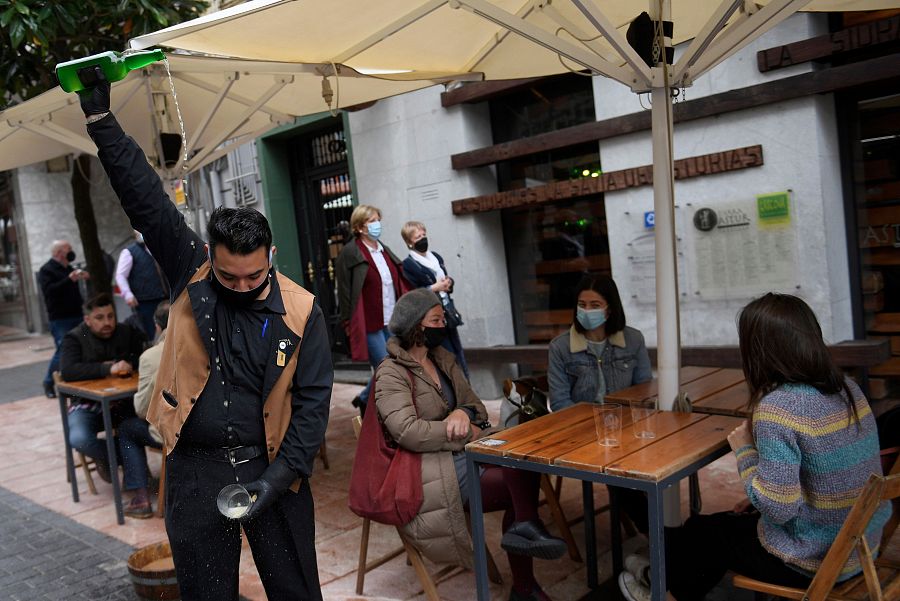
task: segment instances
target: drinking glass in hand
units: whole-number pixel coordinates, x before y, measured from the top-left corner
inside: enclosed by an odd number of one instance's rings
[[[231,484],[224,487],[217,496],[217,507],[220,513],[224,516],[231,519],[239,519],[248,512],[253,502],[253,500],[245,487],[239,484]]]

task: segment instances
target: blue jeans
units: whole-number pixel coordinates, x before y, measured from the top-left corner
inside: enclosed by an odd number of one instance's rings
[[[155,334],[155,328],[154,313],[161,300],[140,301],[137,307],[134,309],[140,320],[143,329],[148,341],[153,341]]]
[[[140,417],[132,417],[121,422],[117,428],[118,449],[121,457],[124,471],[124,490],[131,490],[147,487],[149,472],[145,451],[145,447],[161,448],[161,443],[155,441],[150,434],[148,422]]]
[[[447,336],[441,346],[455,355],[456,361],[457,363],[463,371],[467,380],[470,378],[468,367],[465,358],[460,338],[458,333],[457,328],[447,328]]]
[[[49,328],[55,344],[55,352],[50,361],[43,383],[47,385],[53,385],[53,372],[59,370],[59,356],[61,343],[64,335],[84,321],[82,317],[72,317],[49,321]]]
[[[108,459],[105,441],[98,440],[97,433],[103,430],[103,420],[102,413],[83,409],[75,409],[68,414],[69,436],[70,445],[76,450],[87,456],[108,464]]]
[[[370,364],[375,370],[387,354],[386,342],[391,336],[389,331],[386,327],[381,330],[366,334],[368,352]],[[374,379],[374,372],[373,375],[369,380],[359,396],[364,404],[368,402],[370,392]]]

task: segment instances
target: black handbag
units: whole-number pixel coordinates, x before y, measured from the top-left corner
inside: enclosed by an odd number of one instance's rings
[[[457,328],[464,324],[462,317],[458,310],[456,308],[452,299],[448,297],[443,305],[446,327],[451,328]]]
[[[542,380],[532,376],[526,376],[515,379],[507,380],[504,384],[504,397],[517,409],[507,417],[504,424],[506,428],[515,417],[520,424],[549,414],[549,400],[547,391],[541,389]],[[513,394],[514,390],[518,394]]]

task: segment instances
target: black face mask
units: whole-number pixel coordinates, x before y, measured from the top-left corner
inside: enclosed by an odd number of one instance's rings
[[[445,327],[423,327],[425,346],[429,349],[435,348],[441,345],[446,338],[447,332]]]
[[[225,301],[228,304],[235,307],[248,307],[253,301],[257,299],[269,283],[269,281],[273,274],[271,267],[267,275],[257,287],[247,291],[238,291],[228,287],[219,281],[214,269],[212,269],[213,275],[213,284],[216,289],[218,297]]]
[[[427,237],[423,237],[417,241],[413,244],[413,248],[417,251],[421,253],[425,253],[428,249],[428,241]]]
[[[74,261],[76,257],[76,253],[74,251],[70,250],[66,255],[66,259],[69,263]]]

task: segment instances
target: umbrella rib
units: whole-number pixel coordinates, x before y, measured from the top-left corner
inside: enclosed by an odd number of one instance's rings
[[[218,89],[214,84],[211,84],[193,76],[188,75],[185,73],[180,73],[178,78],[187,83],[213,93],[217,93]],[[269,107],[262,106],[257,109],[267,114],[280,121],[291,121],[293,117]],[[254,101],[244,96],[233,94],[229,94],[228,99],[247,106],[253,106]]]
[[[808,4],[812,0],[778,0],[770,3],[746,19],[722,32],[720,36],[695,63],[690,77],[694,79],[704,72],[708,71],[753,40],[757,38]]]
[[[724,0],[690,44],[685,52],[677,62],[673,78],[675,82],[680,82],[682,78],[712,43],[717,35],[725,28],[728,20],[737,9],[744,4],[744,0]]]
[[[91,142],[84,138],[80,137],[74,133],[48,121],[41,120],[37,122],[20,122],[16,125],[21,128],[36,134],[64,144],[85,153],[96,156],[97,152],[96,146]]]
[[[191,154],[202,136],[208,127],[214,115],[221,105],[232,86],[239,76],[238,73],[226,74],[225,82],[218,92],[214,101],[209,107],[202,120],[193,133],[192,138],[188,144],[187,155]],[[183,163],[183,154],[178,163]]]
[[[151,78],[145,78],[143,87],[146,93],[145,95],[148,105],[148,110],[151,117],[150,122],[153,133],[152,139],[154,148],[157,154],[157,168],[161,170],[165,170],[165,163],[160,132],[160,124],[157,120],[158,116],[156,112],[153,100],[153,91],[151,85]]]
[[[477,66],[501,44],[506,37],[512,33],[509,29],[501,26],[500,30],[492,36],[492,40],[484,45],[472,58],[464,67],[462,71],[474,71]],[[527,18],[534,9],[533,1],[529,0],[515,13],[515,16],[521,19]]]
[[[188,161],[189,166],[186,172],[190,173],[231,152],[235,147],[253,140],[280,124],[276,122],[270,122],[256,130],[240,137],[228,140],[214,151],[204,156],[202,162]]]
[[[446,0],[430,0],[414,10],[393,21],[350,47],[332,57],[331,61],[335,63],[344,63],[382,41],[388,37],[421,19],[446,4]]]
[[[618,30],[591,0],[570,0],[603,36],[607,41],[619,54],[626,62],[645,86],[650,87],[652,78],[648,66],[632,47]]]
[[[495,6],[484,0],[452,0],[468,10],[517,34],[550,51],[618,81],[629,87],[633,87],[639,83],[635,74],[622,67],[613,64],[602,57],[564,40]]]
[[[143,86],[139,83],[133,87],[129,92],[123,96],[117,99],[116,105],[115,105],[112,110],[115,115],[126,106],[134,96]]]
[[[209,141],[199,153],[189,161],[189,167],[194,164],[201,163],[205,157],[214,152],[219,145],[228,138],[239,128],[272,97],[282,89],[286,85],[293,81],[293,77],[279,77],[273,85],[265,92],[237,118],[233,120],[234,126],[230,129],[223,129],[214,139]]]

